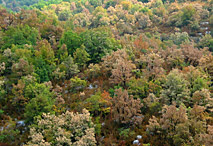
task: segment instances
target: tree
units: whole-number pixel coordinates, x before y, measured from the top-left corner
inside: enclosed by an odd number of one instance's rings
[[[39,27],[39,31],[41,34],[41,38],[45,39],[49,41],[51,40],[49,39],[53,37],[57,40],[55,41],[59,41],[62,36],[63,30],[60,26],[55,26],[54,24],[54,20],[49,20],[45,23],[40,25]]]
[[[52,48],[51,47],[51,46],[48,41],[44,39],[37,43],[35,54],[36,57],[39,57],[43,59],[47,64],[54,64],[55,58],[54,52]]]
[[[181,105],[178,109],[174,103],[173,105],[167,106],[167,105],[163,107],[162,112],[161,110],[162,115],[159,119],[153,116],[150,120],[149,118],[149,123],[147,126],[147,132],[152,138],[151,134],[156,136],[164,140],[160,143],[167,144],[176,146],[188,144],[189,145],[202,145],[205,140],[199,137],[205,137],[205,136],[209,139],[206,139],[206,143],[210,142],[212,141],[208,138],[212,137],[208,134],[206,129],[207,123],[204,116],[204,107],[196,105],[191,109],[187,111],[187,109],[183,106]],[[155,145],[155,141],[153,144]]]
[[[203,89],[201,90],[199,92],[199,90],[194,93],[192,97],[192,99],[193,103],[198,105],[201,106],[205,107],[205,110],[210,113],[212,113],[213,111],[213,97],[212,99],[211,94],[209,90],[207,89]]]
[[[14,15],[9,13],[5,8],[0,7],[0,29],[4,30],[4,31],[8,29],[8,27],[12,25],[14,22]]]
[[[112,111],[113,119],[117,122],[127,124],[138,124],[142,122],[143,118],[143,117],[141,114],[141,109],[143,105],[140,100],[139,98],[135,99],[134,100],[133,96],[129,96],[127,90],[122,91],[122,89],[120,88],[115,90],[115,95],[112,100]]]
[[[104,27],[100,27],[102,28],[92,29],[88,30],[82,33],[81,36],[83,40],[83,43],[87,52],[90,56],[91,58],[90,62],[95,63],[100,62],[102,57],[103,57],[108,53],[112,52],[114,49],[114,51],[120,48],[120,46],[119,42],[114,39],[112,34],[109,29],[108,29]]]
[[[58,16],[58,19],[61,21],[67,21],[70,17],[70,11],[69,11],[65,9],[66,10],[61,11]]]
[[[171,34],[169,39],[172,40],[175,45],[181,45],[183,43],[188,43],[189,41],[189,36],[187,32],[183,32],[181,33],[177,32],[173,34]]]
[[[74,55],[74,61],[79,67],[80,68],[84,68],[85,67],[87,62],[90,61],[90,55],[86,52],[85,48],[86,47],[82,45],[79,49],[78,47],[76,51],[75,50],[73,57]]]
[[[210,79],[204,71],[203,73],[203,71],[192,66],[188,66],[190,67],[185,67],[183,71],[184,75],[183,73],[185,79],[189,82],[190,86],[190,96],[191,96],[197,91],[199,91],[203,89],[208,89],[210,85]]]
[[[6,101],[4,97],[6,94],[7,93],[5,89],[5,78],[4,77],[0,77],[0,101],[3,103]]]
[[[81,47],[82,43],[82,40],[80,36],[76,33],[71,30],[69,31],[64,32],[64,33],[60,41],[61,47],[64,43],[67,47],[69,55],[73,55],[73,54],[76,50],[76,49]]]
[[[143,29],[148,27],[152,25],[152,24],[151,20],[150,20],[148,15],[138,12],[137,12],[134,14],[137,22],[136,25],[139,29]]]
[[[170,105],[174,102],[179,106],[180,105],[183,103],[187,104],[188,105],[190,103],[189,98],[189,88],[188,90],[189,83],[183,78],[183,74],[178,71],[180,70],[176,69],[174,69],[167,75],[165,83],[163,85],[164,89],[162,91],[160,96],[162,101],[167,104]]]
[[[79,14],[75,14],[73,18],[73,22],[76,27],[80,27],[81,26],[82,27],[86,27],[90,25],[91,23],[90,18],[91,20],[91,15],[87,13],[77,13]]]
[[[127,60],[129,59],[129,55],[127,53],[125,49],[120,49],[116,51],[114,51],[110,54],[108,54],[102,58],[103,62],[102,65],[104,70],[106,70],[108,74],[110,74],[113,68],[113,65],[117,60],[121,59],[119,60]]]
[[[193,44],[183,44],[182,46],[181,44],[181,49],[183,53],[184,57],[185,64],[186,63],[190,65],[197,66],[199,63],[199,61],[203,55],[205,50],[200,50],[197,48],[195,48]]]
[[[129,93],[135,97],[138,98],[142,99],[148,96],[146,95],[149,93],[147,93],[149,89],[148,82],[145,78],[135,79],[136,78],[132,78],[128,81],[127,86],[128,84],[128,93]]]
[[[172,70],[174,68],[182,68],[180,67],[184,66],[184,56],[182,50],[177,48],[177,46],[173,46],[166,49],[167,50],[162,50],[160,53],[160,54],[165,61],[163,62],[165,63],[164,67],[169,70]]]
[[[33,63],[35,67],[35,72],[39,77],[39,81],[41,82],[50,81],[52,74],[55,69],[55,65],[51,64],[53,65],[51,65],[46,62],[45,61],[44,59],[39,57],[35,57],[33,61]]]
[[[62,63],[60,66],[61,69],[65,71],[67,79],[68,78],[70,78],[74,75],[79,72],[77,64],[75,64],[72,57],[71,56],[70,54]]]
[[[148,95],[149,96],[143,99],[145,109],[146,109],[145,111],[146,113],[150,113],[150,115],[158,115],[160,110],[161,110],[161,105],[159,101],[159,97],[158,99],[153,93],[151,93]]]
[[[74,92],[78,91],[78,90],[82,91],[86,86],[87,85],[87,81],[81,79],[76,76],[76,77],[70,79],[70,83],[71,91]]]
[[[62,63],[68,56],[68,52],[67,47],[64,43],[57,51],[57,54],[56,55],[59,63]]]
[[[207,71],[211,78],[212,76],[213,78],[213,55],[209,54],[208,55],[202,56],[199,61],[199,65],[202,69],[203,67],[203,70]]]
[[[93,12],[93,16],[91,21],[93,22],[90,24],[90,27],[95,27],[95,28],[99,26],[109,25],[110,20],[107,15],[107,13],[105,9],[103,7],[99,6],[100,7],[96,7],[96,8]]]
[[[34,120],[35,117],[40,116],[44,113],[53,113],[53,110],[54,100],[50,97],[44,94],[39,94],[34,98],[32,98],[26,106],[24,115],[26,119],[26,122],[28,123],[32,123],[36,122]]]
[[[33,58],[33,63],[36,69],[35,68],[35,73],[37,73],[39,75],[41,83],[42,82],[49,81],[51,79],[52,73],[55,69],[56,68],[55,61],[55,55],[53,50],[51,46],[47,40],[42,40],[38,42],[36,47],[35,54],[36,57]]]
[[[139,59],[138,58],[137,62],[142,62],[142,66],[145,66],[145,70],[144,68],[143,70],[146,76],[152,79],[155,78],[161,77],[163,76],[165,71],[164,72],[163,65],[164,61],[162,57],[158,54],[154,53],[150,53],[146,55],[141,55]]]
[[[182,23],[182,25],[186,25],[190,23],[191,20],[192,22],[194,17],[192,16],[196,13],[196,9],[191,5],[186,5],[188,6],[183,7],[181,11],[182,11],[181,19]]]
[[[134,64],[130,61],[121,59],[118,59],[113,65],[112,74],[110,78],[110,82],[114,84],[120,84],[124,86],[125,88],[128,81],[129,81],[132,76],[132,70],[136,68]]]
[[[186,124],[187,120],[187,115],[186,110],[182,105],[178,110],[175,105],[170,105],[172,106],[165,106],[162,111],[162,116],[159,121],[156,117],[151,118],[149,121],[149,125],[147,125],[148,130],[148,134],[150,132],[154,132],[154,134],[158,134],[163,137],[164,135],[166,136],[162,142],[166,143],[165,139],[166,140],[171,144],[169,145],[181,145],[182,143],[186,143],[190,136],[189,129]]]
[[[37,40],[38,35],[38,31],[34,28],[32,28],[27,25],[19,25],[16,27],[9,27],[7,31],[5,33],[4,38],[3,36],[4,46],[3,44],[2,49],[4,49],[11,48],[12,44],[17,45],[23,45],[27,44],[31,45],[35,45]]]
[[[209,34],[205,34],[207,35],[203,36],[198,44],[199,47],[203,48],[208,47],[209,49],[209,51],[213,52],[213,39],[211,35]]]
[[[106,56],[103,58],[104,62],[102,63],[103,69],[104,70],[105,70],[107,75],[111,75],[110,80],[111,83],[116,84],[120,84],[124,86],[126,86],[126,85],[128,81],[132,76],[132,70],[136,68],[136,66],[131,62],[133,61],[129,60],[129,55],[127,54],[125,49],[121,49],[111,53],[111,54]]]
[[[202,145],[204,142],[206,146],[209,146],[213,144],[213,139],[212,141],[213,137],[213,126],[209,125],[208,126],[207,132],[208,130],[208,132],[204,134],[202,134],[201,133],[200,138],[202,142],[201,141]]]
[[[169,25],[174,25],[179,27],[186,26],[193,23],[197,21],[196,14],[197,11],[196,10],[193,6],[194,5],[187,5],[183,7],[181,8],[183,9],[178,9],[178,12],[174,13],[172,13],[169,17],[168,21]]]
[[[12,72],[18,77],[25,76],[32,73],[33,71],[33,66],[28,63],[29,62],[21,58],[18,63],[14,63],[12,67]]]
[[[68,111],[63,114],[56,116],[52,114],[52,116],[49,112],[48,114],[43,113],[39,119],[38,117],[36,124],[30,127],[30,134],[29,138],[31,139],[27,144],[26,146],[37,145],[43,145],[52,146],[57,145],[78,146],[94,146],[96,145],[94,124],[91,119],[90,114],[87,110],[83,109],[82,113],[83,114],[70,112]]]
[[[97,7],[102,5],[103,1],[101,0],[89,0],[89,3],[96,8]]]
[[[27,105],[28,105],[31,100],[31,99],[36,98],[36,97],[41,95],[41,94],[46,97],[51,98],[53,97],[53,94],[50,88],[52,87],[45,85],[45,83],[40,84],[36,82],[36,78],[34,76],[28,75],[23,77],[18,81],[18,83],[17,84],[13,84],[13,87],[12,92],[14,96],[13,97],[11,100],[13,106],[16,108],[17,112],[18,112],[22,113]]]

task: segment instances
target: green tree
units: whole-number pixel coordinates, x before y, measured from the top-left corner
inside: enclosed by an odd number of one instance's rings
[[[213,38],[210,34],[206,34],[208,35],[203,36],[198,44],[199,47],[204,48],[204,47],[208,47],[211,52],[213,52]]]
[[[36,95],[36,97],[31,99],[27,105],[26,106],[24,115],[26,119],[27,124],[28,123],[31,123],[35,122],[34,119],[35,117],[40,116],[44,113],[53,113],[53,106],[55,101],[50,97],[44,94],[38,94],[40,95]]]
[[[117,41],[113,38],[112,34],[109,29],[104,27],[105,28],[100,28],[88,30],[82,33],[81,36],[83,40],[84,45],[86,50],[90,56],[91,57],[91,61],[89,62],[95,63],[100,62],[101,58],[106,55],[106,54],[111,52],[111,51],[119,49],[121,47],[118,41]]]
[[[33,63],[35,67],[35,73],[38,74],[39,78],[39,81],[42,82],[49,81],[51,79],[51,75],[53,72],[55,68],[55,66],[54,65],[50,65],[46,63],[44,59],[39,57],[35,57],[33,61]]]
[[[56,57],[57,57],[59,63],[63,62],[68,56],[68,52],[67,47],[64,43],[57,51]]]
[[[164,89],[162,91],[160,96],[162,101],[167,104],[170,105],[174,102],[179,106],[180,105],[183,103],[189,104],[189,90],[188,88],[189,84],[184,78],[182,73],[180,73],[178,69],[174,69],[167,75],[165,83],[163,85]]]
[[[131,78],[128,83],[128,92],[132,95],[137,98],[141,98],[142,99],[148,96],[146,95],[148,94],[147,92],[149,88],[148,83],[146,80],[146,79],[143,78],[139,79]]]
[[[67,47],[69,55],[73,55],[73,54],[76,50],[76,49],[81,47],[82,43],[81,37],[76,33],[71,30],[65,32],[64,33],[60,41],[61,47],[64,43]]]
[[[186,25],[190,23],[191,19],[192,21],[194,17],[192,16],[196,13],[196,9],[191,5],[189,5],[184,7],[183,6],[181,19],[182,21],[182,25]]]
[[[71,56],[70,54],[62,63],[60,66],[60,69],[63,71],[65,71],[67,79],[68,78],[70,78],[74,75],[79,72],[77,64],[75,64],[72,57]]]
[[[90,55],[86,52],[85,48],[86,47],[82,45],[79,49],[78,47],[76,51],[75,50],[73,57],[74,55],[74,61],[79,67],[80,68],[84,68],[85,67],[87,62],[90,61]]]
[[[2,47],[0,48],[4,49],[11,48],[12,44],[19,45],[23,45],[27,44],[32,45],[36,45],[36,43],[38,36],[38,31],[34,28],[29,27],[28,25],[19,25],[16,27],[9,27],[7,31],[6,31],[4,36],[3,39],[4,43]]]
[[[70,81],[71,91],[73,92],[77,90],[78,90],[82,91],[86,86],[87,85],[87,81],[81,79],[77,77],[73,77],[75,78],[71,78]]]

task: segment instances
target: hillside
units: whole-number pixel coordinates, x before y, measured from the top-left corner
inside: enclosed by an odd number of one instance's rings
[[[108,0],[0,0],[0,120],[0,146],[86,146],[127,146],[131,145],[156,146],[209,146],[213,145],[213,42],[213,0]]]

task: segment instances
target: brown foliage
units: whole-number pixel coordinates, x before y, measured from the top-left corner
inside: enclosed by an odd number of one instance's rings
[[[180,106],[178,109],[175,104],[172,105],[168,106],[164,106],[162,112],[162,117],[159,119],[155,117],[151,118],[149,121],[149,125],[147,125],[147,132],[164,139],[162,142],[164,143],[168,143],[171,145],[186,145],[184,144],[191,145],[201,145],[205,143],[208,144],[212,143],[212,135],[210,135],[212,131],[210,126],[209,124],[210,129],[206,130],[207,123],[206,122],[205,116],[204,107],[198,105],[194,105],[194,107],[187,112],[186,108],[184,106]]]
[[[201,67],[202,68],[206,71],[207,71],[212,78],[213,74],[213,57],[210,53],[209,55],[203,56],[202,57],[199,61],[199,64]]]
[[[146,76],[149,77],[155,78],[160,77],[164,74],[163,64],[164,62],[163,58],[158,54],[154,53],[150,53],[146,55],[142,55],[141,54],[140,59],[137,60],[138,63],[142,65],[144,69],[143,70]]]
[[[23,109],[28,102],[29,98],[25,97],[24,94],[25,85],[23,81],[21,80],[19,80],[17,85],[13,84],[13,86],[12,93],[14,94],[13,103],[15,105],[19,107],[18,109],[21,111],[22,109],[23,111]]]
[[[202,91],[196,91],[193,95],[192,99],[193,103],[195,103],[201,106],[204,106],[208,112],[212,113],[213,111],[213,98],[211,98],[211,92],[210,94],[209,90],[205,89],[200,90]]]
[[[104,70],[108,73],[106,74],[111,74],[110,81],[111,83],[116,84],[120,84],[126,86],[127,81],[132,77],[132,70],[136,68],[134,64],[129,60],[129,56],[128,55],[124,49],[120,50],[118,50],[114,52],[110,55],[107,56],[103,58],[104,61],[102,65]]]
[[[199,64],[199,60],[201,59],[203,55],[203,51],[199,50],[199,49],[194,47],[194,45],[190,44],[184,44],[186,45],[181,45],[181,47],[184,57],[185,62],[191,65],[196,66]]]
[[[164,64],[164,68],[169,70],[173,70],[171,69],[181,66],[184,62],[184,56],[181,50],[176,48],[178,47],[176,46],[172,46],[172,47],[165,49],[167,50],[162,50],[160,53],[164,60],[165,60]]]
[[[115,90],[115,95],[113,99],[112,98],[113,111],[112,109],[113,118],[115,121],[126,124],[137,124],[142,122],[143,118],[143,117],[141,114],[141,109],[143,105],[142,104],[139,98],[138,99],[134,99],[133,96],[129,96],[127,90],[122,91],[121,87],[120,89]]]
[[[25,60],[21,58],[18,63],[14,63],[12,66],[12,71],[16,74],[21,77],[21,76],[25,76],[32,73],[33,72],[33,68],[32,65],[29,64],[28,61]]]
[[[14,20],[14,16],[13,15],[8,13],[6,10],[7,9],[1,9],[0,7],[0,30],[3,29],[3,30],[7,30],[7,28],[13,24]]]
[[[117,62],[113,64],[112,74],[110,78],[110,82],[114,84],[120,84],[124,85],[125,88],[127,82],[129,81],[132,76],[132,70],[136,68],[134,64],[131,61],[120,59],[118,60],[117,61]]]

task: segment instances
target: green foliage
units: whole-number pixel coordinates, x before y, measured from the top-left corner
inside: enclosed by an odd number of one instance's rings
[[[60,41],[61,47],[64,43],[67,47],[69,55],[73,55],[73,54],[76,50],[76,49],[81,47],[82,43],[81,37],[76,33],[71,30],[67,31],[63,34],[63,35]]]
[[[63,1],[65,0],[47,0],[49,1],[44,0],[40,0],[36,3],[34,4],[29,8],[33,8],[31,9],[36,8],[37,8],[41,10],[43,8],[46,6],[53,4],[58,4],[62,2]]]
[[[24,115],[26,119],[26,123],[31,123],[35,122],[34,119],[35,117],[40,116],[44,113],[54,113],[53,108],[54,103],[54,99],[53,99],[49,96],[45,94],[39,94],[34,98],[32,98],[26,106]]]
[[[31,45],[35,45],[38,37],[38,32],[35,28],[31,28],[27,25],[21,25],[17,26],[17,28],[13,27],[11,27],[6,31],[4,36],[3,39],[4,43],[2,47],[1,45],[1,49],[6,49],[11,47],[13,45],[11,44],[19,45],[23,45],[27,44]]]
[[[5,110],[0,109],[0,116],[3,115],[4,111]]]
[[[132,78],[128,83],[128,92],[136,98],[140,98],[142,99],[146,97],[147,97],[148,85],[147,81],[146,80],[142,78],[140,79],[136,79]]]
[[[102,5],[103,0],[89,0],[89,3],[96,8],[97,7]]]
[[[185,6],[182,10],[181,21],[182,21],[181,25],[185,25],[189,24],[192,19],[193,21],[193,16],[196,12],[195,8],[191,5],[187,5],[189,6]]]
[[[5,79],[2,77],[0,77],[0,101],[4,101],[4,96],[5,96],[7,92],[5,90]]]
[[[0,142],[7,143],[13,141],[14,144],[19,141],[17,141],[18,139],[19,134],[20,136],[20,132],[17,128],[16,130],[16,122],[14,121],[12,121],[11,117],[6,124],[7,125],[3,126],[4,129],[0,131]]]
[[[121,47],[118,41],[117,41],[113,38],[111,33],[110,32],[107,28],[97,28],[99,29],[94,29],[88,30],[84,32],[81,34],[83,42],[84,45],[87,52],[90,56],[91,57],[91,61],[89,62],[95,63],[100,62],[101,58],[112,51],[114,51],[120,48]]]
[[[78,47],[76,51],[75,50],[73,57],[74,55],[74,61],[79,67],[80,68],[84,68],[86,65],[89,60],[90,62],[90,55],[86,52],[85,48],[86,47],[82,45],[79,49]]]
[[[62,71],[65,71],[67,79],[68,78],[70,78],[74,75],[79,72],[77,64],[75,64],[72,57],[71,56],[70,54],[61,64],[60,66],[59,66]]]
[[[50,89],[51,87],[44,84],[46,83],[40,84],[36,82],[31,82],[31,83],[27,85],[26,83],[26,85],[24,93],[25,93],[25,97],[27,97],[31,99],[34,98],[39,95],[42,94],[48,97],[53,97],[53,93],[51,91],[50,93]]]
[[[203,36],[200,41],[198,45],[198,46],[202,48],[207,47],[208,47],[211,52],[213,52],[213,38],[210,34],[206,34],[208,35]]]
[[[101,128],[102,126],[100,122],[100,117],[96,117],[94,122],[95,126],[95,133],[98,135],[102,134],[101,133]]]
[[[192,25],[192,28],[194,26],[197,20],[196,16],[195,16],[197,13],[195,8],[191,5],[187,5],[185,6],[176,13],[175,14],[170,16],[169,19],[169,23],[170,25],[174,25],[179,27],[186,26],[190,24]],[[199,23],[198,26],[199,28]]]
[[[50,81],[52,72],[54,71],[55,67],[55,66],[47,64],[44,59],[40,58],[41,57],[38,57],[34,58],[35,73],[38,74],[39,78],[40,83],[41,82]]]
[[[70,12],[67,10],[63,10],[65,11],[60,12],[58,16],[58,19],[61,21],[67,21],[70,17]]]
[[[187,32],[183,32],[181,33],[177,33],[173,34],[170,36],[170,40],[172,40],[174,44],[179,45],[183,43],[185,43],[189,42],[189,36]]]
[[[166,104],[171,105],[174,101],[177,105],[181,105],[182,103],[189,104],[189,91],[188,87],[189,85],[188,81],[187,81],[183,78],[183,74],[182,74],[178,71],[180,70],[174,69],[167,75],[166,80],[166,81],[163,86],[164,88],[161,93],[161,98]]]
[[[67,48],[65,44],[63,44],[57,51],[56,58],[57,56],[58,62],[62,63],[68,56],[68,52]]]
[[[91,96],[91,97],[86,99],[86,101],[88,104],[88,110],[94,113],[96,112],[96,113],[100,111],[101,111],[101,103],[100,102],[101,98],[101,94],[102,93],[98,92],[96,94]]]
[[[132,132],[130,128],[124,129],[126,128],[120,128],[119,131],[119,135],[122,137],[126,139],[127,138],[130,136],[132,136],[136,133],[133,131]]]
[[[106,6],[105,7],[106,9],[110,7],[110,6],[115,7],[116,3],[115,1],[111,0],[110,0],[106,2]]]
[[[70,79],[70,81],[71,91],[74,92],[80,90],[81,91],[86,87],[87,83],[87,81],[81,79],[76,76],[76,77]]]
[[[74,146],[91,145],[131,145],[137,133],[143,135],[143,139],[139,140],[140,144],[148,142],[152,145],[170,145],[174,146],[191,145],[212,145],[212,117],[213,109],[212,90],[213,62],[212,52],[212,11],[213,1],[183,0],[117,0],[16,0],[0,0],[8,10],[0,5],[0,139],[0,143],[4,142],[10,145],[20,145],[24,143],[28,145],[70,145]],[[27,125],[23,127],[16,123],[16,119],[25,121]],[[79,111],[84,108],[88,108],[81,113],[64,112],[66,109],[70,111]],[[147,124],[147,135],[143,132]],[[21,7],[28,10],[20,10]]]

